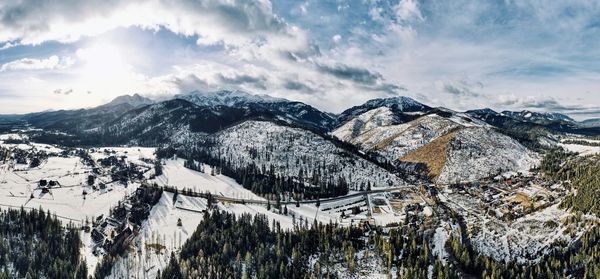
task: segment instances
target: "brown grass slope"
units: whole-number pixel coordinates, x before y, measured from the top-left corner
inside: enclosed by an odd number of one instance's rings
[[[427,165],[430,179],[434,180],[437,179],[446,163],[447,157],[447,148],[449,143],[454,139],[456,132],[451,132],[438,138],[399,159],[403,161],[419,163],[423,163]]]

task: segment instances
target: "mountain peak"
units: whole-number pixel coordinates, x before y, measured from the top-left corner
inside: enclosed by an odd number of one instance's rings
[[[544,122],[554,122],[558,121],[569,122],[576,122],[572,118],[566,115],[560,113],[550,112],[537,112],[526,110],[520,111],[503,111],[502,114],[518,120],[521,120],[539,123]]]
[[[197,105],[206,106],[216,106],[220,105],[233,107],[252,103],[270,103],[287,102],[286,99],[277,98],[266,95],[259,95],[251,94],[247,92],[239,90],[229,90],[207,91],[200,91],[196,90],[188,93],[175,95],[175,98],[183,99],[191,102]]]
[[[466,111],[467,114],[472,115],[499,115],[499,113],[494,110],[490,108],[481,108],[483,109],[478,109],[470,110]]]
[[[432,108],[419,102],[409,97],[403,96],[396,96],[398,97],[382,98],[372,99],[361,105],[352,107],[344,111],[339,115],[338,119],[338,123],[341,124],[365,112],[369,111],[373,109],[384,107],[390,108],[394,112],[418,112],[427,111]]]
[[[428,109],[429,107],[409,97],[403,96],[396,96],[398,97],[383,98],[373,99],[366,102],[363,106],[371,107],[372,108],[385,106],[386,107],[394,107],[400,111],[407,112],[415,111],[419,111],[424,109]]]
[[[132,95],[125,95],[119,96],[115,98],[110,102],[104,105],[105,106],[113,106],[123,104],[128,104],[134,107],[139,107],[145,105],[151,104],[154,102],[153,101],[136,93]]]

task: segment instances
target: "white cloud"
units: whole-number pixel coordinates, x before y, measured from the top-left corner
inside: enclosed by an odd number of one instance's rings
[[[56,54],[45,59],[24,58],[6,63],[0,66],[0,72],[11,71],[36,70],[47,70],[64,69],[69,67],[74,64],[74,59],[67,57],[59,58]]]
[[[17,46],[16,44],[10,42],[6,42],[4,45],[0,46],[0,51],[3,50],[4,50]]]
[[[337,44],[341,42],[342,38],[343,37],[339,34],[337,34],[333,36],[332,39],[333,43]]]
[[[223,0],[205,1],[183,0],[179,1],[159,0],[155,1],[127,0],[55,1],[9,0],[0,2],[0,41],[18,41],[23,44],[39,44],[46,41],[74,42],[85,36],[93,36],[118,27],[138,26],[143,28],[154,29],[162,26],[178,34],[200,36],[199,43],[212,44],[219,42],[236,45],[247,43],[259,37],[275,34],[285,35],[288,27],[280,18],[273,14],[270,2],[265,0]]]
[[[417,2],[414,0],[402,0],[394,7],[394,11],[396,15],[400,20],[405,21],[422,20],[424,19],[418,6]]]

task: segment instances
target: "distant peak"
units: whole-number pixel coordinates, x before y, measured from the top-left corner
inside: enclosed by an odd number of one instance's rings
[[[272,97],[267,95],[259,95],[253,94],[240,90],[228,90],[206,91],[200,91],[196,90],[188,93],[175,95],[175,97],[189,101],[198,105],[213,106],[219,105],[230,106],[237,106],[252,103],[268,103],[289,102],[285,99]]]
[[[115,98],[110,102],[105,105],[106,106],[112,106],[126,103],[135,107],[141,106],[154,103],[151,99],[144,97],[137,93],[136,93],[132,95],[125,95],[119,96]]]
[[[490,108],[484,108],[480,109],[470,110],[465,113],[470,114],[485,114],[494,115],[498,115],[499,113],[494,110]]]
[[[364,106],[371,107],[394,107],[402,111],[414,111],[419,110],[428,109],[429,107],[409,97],[403,96],[395,96],[397,97],[383,98],[373,99],[365,103]]]
[[[521,111],[503,111],[502,114],[510,117],[522,120],[530,120],[535,122],[538,121],[538,122],[543,120],[548,121],[557,121],[576,122],[572,118],[566,115],[561,113],[551,112],[536,112],[528,110],[523,110]]]

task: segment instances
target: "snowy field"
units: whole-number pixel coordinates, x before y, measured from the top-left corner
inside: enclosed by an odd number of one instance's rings
[[[575,152],[579,153],[579,155],[583,156],[587,155],[600,154],[600,146],[593,146],[574,144],[568,144],[560,143],[559,145],[568,151]]]
[[[36,209],[41,208],[57,214],[61,218],[77,222],[92,218],[101,214],[108,213],[109,209],[115,205],[128,194],[135,190],[138,185],[131,185],[127,187],[117,184],[107,184],[106,190],[94,191],[86,184],[87,177],[90,173],[91,169],[80,162],[79,158],[73,157],[49,157],[47,161],[42,163],[39,167],[30,169],[25,165],[18,165],[12,166],[8,164],[0,165],[0,206],[22,207]],[[38,182],[42,179],[59,181],[62,187],[52,188],[49,193],[43,193],[38,187]],[[99,181],[108,182],[109,177],[98,177]],[[84,200],[84,190],[87,194]]]
[[[163,161],[163,174],[150,182],[155,182],[160,186],[174,186],[181,190],[186,189],[191,189],[197,192],[209,192],[215,195],[237,198],[261,200],[265,200],[261,197],[256,195],[242,186],[235,182],[235,180],[223,175],[211,175],[211,167],[204,164],[204,172],[200,172],[193,170],[184,167],[184,159],[172,159]]]
[[[568,244],[579,238],[585,230],[579,227],[576,222],[566,222],[574,215],[564,210],[559,208],[557,204],[538,210],[511,221],[502,220],[483,211],[481,201],[467,194],[445,193],[444,197],[446,204],[465,217],[472,245],[478,251],[497,260],[515,260],[520,263],[529,262],[538,259],[540,255],[548,253],[551,245],[561,241]],[[523,188],[518,191],[525,194],[533,189]]]

